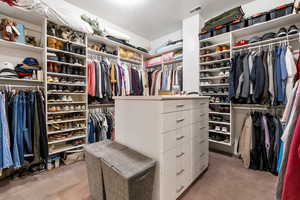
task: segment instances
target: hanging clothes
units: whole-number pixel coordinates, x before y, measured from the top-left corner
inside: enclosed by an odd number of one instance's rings
[[[233,103],[245,104],[267,104],[275,106],[280,105],[286,105],[287,100],[291,93],[297,68],[295,62],[291,49],[287,45],[283,45],[263,50],[250,50],[246,52],[235,53],[232,59],[229,80],[230,87],[229,88],[229,97]]]
[[[276,198],[277,200],[281,200],[282,199],[283,191],[283,187],[285,183],[284,180],[286,174],[290,149],[293,140],[295,127],[296,127],[297,120],[300,113],[300,80],[298,80],[288,101],[288,105],[285,110],[283,117],[282,122],[286,124],[283,135],[282,135],[281,139],[283,143],[281,146],[282,157],[279,157],[279,161],[280,161],[279,165],[281,165],[278,179],[276,189]]]
[[[43,93],[40,91],[6,91],[8,90],[0,92],[0,108],[1,112],[0,117],[0,147],[0,170],[12,166],[19,168],[24,165],[25,161],[34,164],[46,162],[48,158],[48,137],[46,131],[46,126],[45,105]]]
[[[279,149],[280,147],[277,140],[281,137],[282,133],[282,125],[279,118],[269,113],[264,114],[260,112],[254,112],[247,116],[244,122],[239,140],[238,149],[238,153],[241,157],[246,168],[271,172],[272,174],[277,175],[277,161]]]
[[[106,111],[104,112],[92,112],[89,114],[89,118],[88,125],[89,125],[88,130],[88,142],[91,143],[98,142],[107,139],[112,140],[114,135],[114,114],[115,113]]]

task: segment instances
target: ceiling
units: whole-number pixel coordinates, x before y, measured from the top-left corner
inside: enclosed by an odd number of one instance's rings
[[[172,32],[179,30],[182,25],[182,20],[190,15],[189,11],[194,8],[200,5],[203,9],[199,13],[205,18],[215,14],[219,14],[218,11],[222,11],[244,3],[250,0],[171,0],[88,0],[84,1],[72,0],[65,0],[85,10],[127,30],[139,35],[149,40],[153,40]]]

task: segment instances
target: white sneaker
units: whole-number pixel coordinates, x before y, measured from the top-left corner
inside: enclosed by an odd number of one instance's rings
[[[68,100],[66,95],[63,95],[62,97],[62,101],[65,102],[69,101]]]
[[[67,96],[67,102],[72,102],[73,100],[71,96]]]
[[[221,130],[220,126],[216,126],[215,129],[217,131],[221,131]]]
[[[226,132],[227,134],[228,130],[227,127],[222,127],[222,132]]]

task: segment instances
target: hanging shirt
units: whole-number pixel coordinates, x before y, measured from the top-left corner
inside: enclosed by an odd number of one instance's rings
[[[287,76],[286,89],[286,94],[288,100],[290,96],[293,88],[294,84],[295,75],[297,74],[297,70],[296,65],[293,54],[291,51],[292,50],[288,47],[286,51],[286,57],[285,55],[286,62],[286,66],[288,77]]]
[[[88,95],[93,96],[95,96],[96,90],[95,86],[96,87],[95,71],[95,66],[93,62],[92,62],[88,64]]]

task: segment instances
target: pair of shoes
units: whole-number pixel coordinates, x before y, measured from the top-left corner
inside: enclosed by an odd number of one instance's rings
[[[280,28],[277,34],[277,37],[283,37],[288,35],[297,34],[299,32],[297,26],[295,25],[293,25],[289,27],[288,30],[284,27]]]

